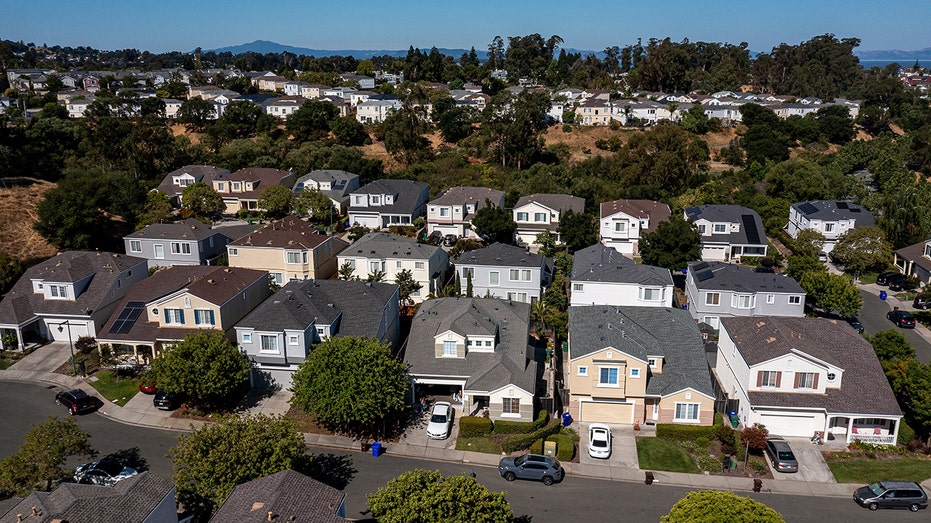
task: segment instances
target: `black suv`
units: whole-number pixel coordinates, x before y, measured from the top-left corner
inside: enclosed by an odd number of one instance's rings
[[[518,457],[503,457],[499,463],[499,474],[509,482],[519,478],[537,480],[548,486],[563,479],[564,472],[558,460],[548,456],[532,454],[528,454]]]
[[[914,512],[928,507],[928,496],[917,483],[908,481],[879,481],[860,488],[855,491],[853,498],[858,504],[871,510],[876,510],[880,508],[907,508]]]
[[[913,307],[917,309],[926,310],[931,306],[930,300],[926,299],[922,294],[918,294],[913,301]]]
[[[917,280],[905,275],[900,275],[897,277],[893,277],[888,280],[888,285],[891,291],[900,291],[911,290],[917,288],[918,284]]]
[[[177,408],[180,403],[175,395],[162,389],[158,389],[153,399],[153,406],[160,410],[173,410]]]
[[[68,409],[69,415],[79,414],[93,411],[97,406],[93,398],[84,391],[80,389],[75,389],[67,391],[59,392],[55,397],[55,403]]]
[[[887,318],[893,322],[897,327],[904,328],[910,328],[914,329],[916,325],[915,317],[907,311],[896,309],[887,313]]]
[[[888,286],[891,279],[895,277],[902,276],[902,274],[898,272],[883,272],[878,275],[876,279],[876,283],[880,285]]]

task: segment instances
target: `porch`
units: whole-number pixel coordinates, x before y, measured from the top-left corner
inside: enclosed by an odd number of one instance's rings
[[[899,422],[900,418],[860,418],[852,416],[829,416],[827,420],[827,431],[828,439],[840,440],[848,444],[858,440],[864,443],[888,445],[895,445],[897,441]]]

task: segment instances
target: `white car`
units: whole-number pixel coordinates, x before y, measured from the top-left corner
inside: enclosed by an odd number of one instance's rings
[[[436,402],[432,408],[430,420],[427,426],[427,434],[430,439],[445,439],[449,437],[453,420],[453,414],[451,404],[447,402]]]
[[[611,456],[612,442],[612,437],[610,429],[607,425],[598,423],[592,423],[589,427],[589,455],[594,458],[601,459],[607,459]]]

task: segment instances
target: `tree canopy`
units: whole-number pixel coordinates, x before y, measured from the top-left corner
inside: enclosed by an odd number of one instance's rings
[[[844,316],[852,316],[858,313],[862,305],[862,298],[856,285],[845,276],[816,271],[809,271],[802,274],[799,285],[806,291],[808,299],[812,300],[815,306],[827,312],[834,312]]]
[[[445,476],[439,472],[416,469],[402,474],[367,496],[369,509],[380,523],[509,523],[514,519],[504,492],[491,492],[473,478],[465,475]]]
[[[846,270],[864,272],[871,270],[881,269],[888,265],[892,258],[892,247],[885,239],[885,234],[883,230],[875,225],[865,227],[858,227],[847,232],[839,238],[832,252],[833,259],[839,263],[843,264]]]
[[[732,523],[781,523],[785,521],[779,513],[763,504],[748,497],[738,496],[732,492],[722,491],[700,490],[690,492],[673,506],[669,513],[661,518],[661,523],[714,523],[725,521]]]
[[[54,482],[70,476],[72,471],[64,467],[67,459],[76,456],[93,457],[98,453],[89,442],[90,436],[87,432],[77,426],[73,419],[61,419],[50,417],[36,425],[26,434],[23,444],[17,452],[0,462],[0,500],[15,496],[24,497],[34,490],[50,490]]]
[[[653,232],[643,234],[639,244],[642,259],[645,264],[668,268],[672,270],[678,270],[684,268],[688,262],[700,259],[701,252],[700,245],[701,236],[694,224],[677,215],[672,215],[669,220],[659,223]]]
[[[512,213],[508,210],[491,205],[486,200],[486,205],[477,211],[472,221],[472,225],[476,233],[490,242],[510,244],[514,243],[514,236],[517,230],[517,226],[513,219]]]
[[[200,330],[187,335],[185,339],[173,346],[164,348],[151,363],[151,369],[160,387],[169,392],[182,395],[196,405],[203,406],[215,406],[237,400],[236,392],[241,392],[249,380],[250,364],[235,345],[228,340],[222,331],[210,330]]]

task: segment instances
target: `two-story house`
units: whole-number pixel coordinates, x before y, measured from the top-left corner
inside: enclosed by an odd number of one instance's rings
[[[426,244],[422,244],[411,238],[377,232],[367,234],[338,254],[338,265],[341,269],[345,264],[352,269],[354,277],[365,279],[373,275],[381,275],[381,281],[395,282],[398,275],[405,270],[410,271],[412,278],[420,284],[421,288],[413,293],[410,298],[415,304],[423,301],[429,294],[438,292],[448,280],[449,256],[441,247]]]
[[[559,242],[558,227],[562,214],[570,210],[577,214],[584,212],[584,198],[561,194],[533,194],[519,199],[513,210],[513,218],[517,226],[516,234],[519,240],[528,245],[535,243],[537,235],[545,231],[550,231]]]
[[[298,195],[303,189],[315,190],[319,191],[331,199],[338,213],[343,214],[348,208],[350,199],[349,194],[360,188],[359,176],[342,170],[324,169],[326,170],[315,170],[298,178],[295,183],[293,190]]]
[[[194,218],[189,218],[177,223],[151,224],[123,238],[125,251],[129,255],[148,259],[149,268],[177,265],[204,265],[217,264],[218,259],[226,256],[226,244],[251,231],[258,226],[242,225],[219,227],[208,225]]]
[[[701,255],[703,261],[738,261],[743,257],[766,257],[768,242],[759,213],[745,207],[733,205],[702,205],[686,208],[684,214],[686,219],[694,223],[701,235]]]
[[[667,307],[673,306],[675,291],[673,279],[669,269],[636,263],[612,248],[599,243],[587,248],[578,250],[574,255],[571,282],[570,305],[606,305],[629,306]]]
[[[315,345],[334,337],[357,336],[375,338],[397,348],[399,341],[399,305],[398,286],[386,283],[336,280],[308,280],[289,282],[235,325],[238,345],[252,362],[251,384],[255,388],[290,387],[292,374],[304,360]]]
[[[465,294],[471,285],[473,296],[493,297],[527,303],[540,299],[543,289],[552,281],[553,269],[552,260],[538,254],[531,253],[522,248],[502,243],[495,243],[490,246],[461,253],[455,260],[456,271],[460,281],[461,293]]]
[[[426,389],[437,395],[452,396],[461,391],[462,415],[486,412],[492,420],[530,421],[534,419],[538,363],[540,359],[529,345],[530,305],[522,303],[488,298],[462,298],[432,299],[424,303],[413,318],[409,338],[402,351],[418,398]]]
[[[772,434],[790,437],[811,437],[818,432],[826,439],[841,439],[849,443],[858,440],[869,443],[895,445],[900,426],[902,413],[871,344],[843,321],[824,318],[735,317],[723,319],[714,369],[721,391],[738,407],[734,408],[744,426],[760,423]]]
[[[712,425],[714,416],[714,393],[712,377],[705,355],[702,335],[686,311],[680,309],[649,307],[573,306],[569,308],[569,355],[565,383],[570,392],[569,411],[573,417],[583,422],[618,423],[622,424],[671,423]]]
[[[504,208],[505,192],[482,187],[455,187],[447,190],[427,204],[427,221],[428,235],[437,232],[445,236],[450,234],[466,238],[476,238],[479,236],[473,230],[471,222],[476,212],[487,204],[498,208]]]
[[[916,278],[920,281],[926,284],[931,283],[931,239],[902,248],[894,252],[894,264],[902,273]]]
[[[869,211],[850,201],[815,200],[811,201],[794,203],[790,206],[789,221],[784,230],[794,239],[801,230],[813,230],[822,234],[826,239],[822,250],[826,253],[830,253],[841,236],[854,228],[875,225],[874,217]]]
[[[278,286],[292,280],[323,279],[332,277],[337,271],[337,255],[350,245],[340,238],[320,233],[306,221],[298,217],[291,215],[279,220],[275,220],[229,243],[227,247],[227,256],[230,266],[266,271]]]
[[[803,317],[806,293],[794,279],[785,275],[770,273],[760,273],[748,268],[720,262],[693,262],[688,265],[685,287],[689,312],[695,320],[709,325],[715,329],[719,329],[721,318],[739,316],[776,316]]]
[[[652,200],[622,199],[601,203],[600,208],[599,234],[602,243],[627,256],[639,256],[639,241],[644,234],[654,231],[659,223],[668,220],[671,214],[669,206]]]
[[[66,251],[28,268],[0,303],[0,332],[16,334],[15,346],[3,341],[4,349],[20,350],[40,340],[74,341],[81,337],[95,337],[118,303],[134,285],[146,279],[148,275],[146,259],[107,252]]]
[[[167,174],[156,189],[166,194],[174,206],[181,206],[181,198],[184,188],[197,182],[201,182],[212,187],[214,178],[221,176],[228,176],[231,172],[225,169],[203,165],[187,165]]]
[[[350,193],[349,223],[373,229],[387,228],[391,225],[411,225],[416,218],[424,216],[429,195],[429,185],[419,182],[397,179],[381,179],[370,183]]]
[[[372,124],[384,122],[385,118],[390,114],[401,109],[402,105],[401,100],[391,99],[370,99],[360,103],[356,107],[356,118],[360,123],[367,124]]]
[[[253,168],[240,169],[232,173],[218,175],[212,181],[212,187],[223,199],[225,206],[225,213],[234,214],[240,210],[259,210],[258,201],[264,189],[275,185],[279,185],[292,189],[294,184],[294,175],[289,171],[267,168]]]
[[[151,277],[133,286],[96,337],[102,351],[111,351],[117,359],[147,364],[162,350],[193,332],[204,329],[216,330],[224,333],[231,341],[235,339],[234,325],[270,295],[267,272],[240,268],[209,266],[174,266],[157,271]]]
[[[282,119],[286,119],[292,114],[299,110],[308,99],[300,96],[282,96],[269,101],[265,105],[265,113]]]

